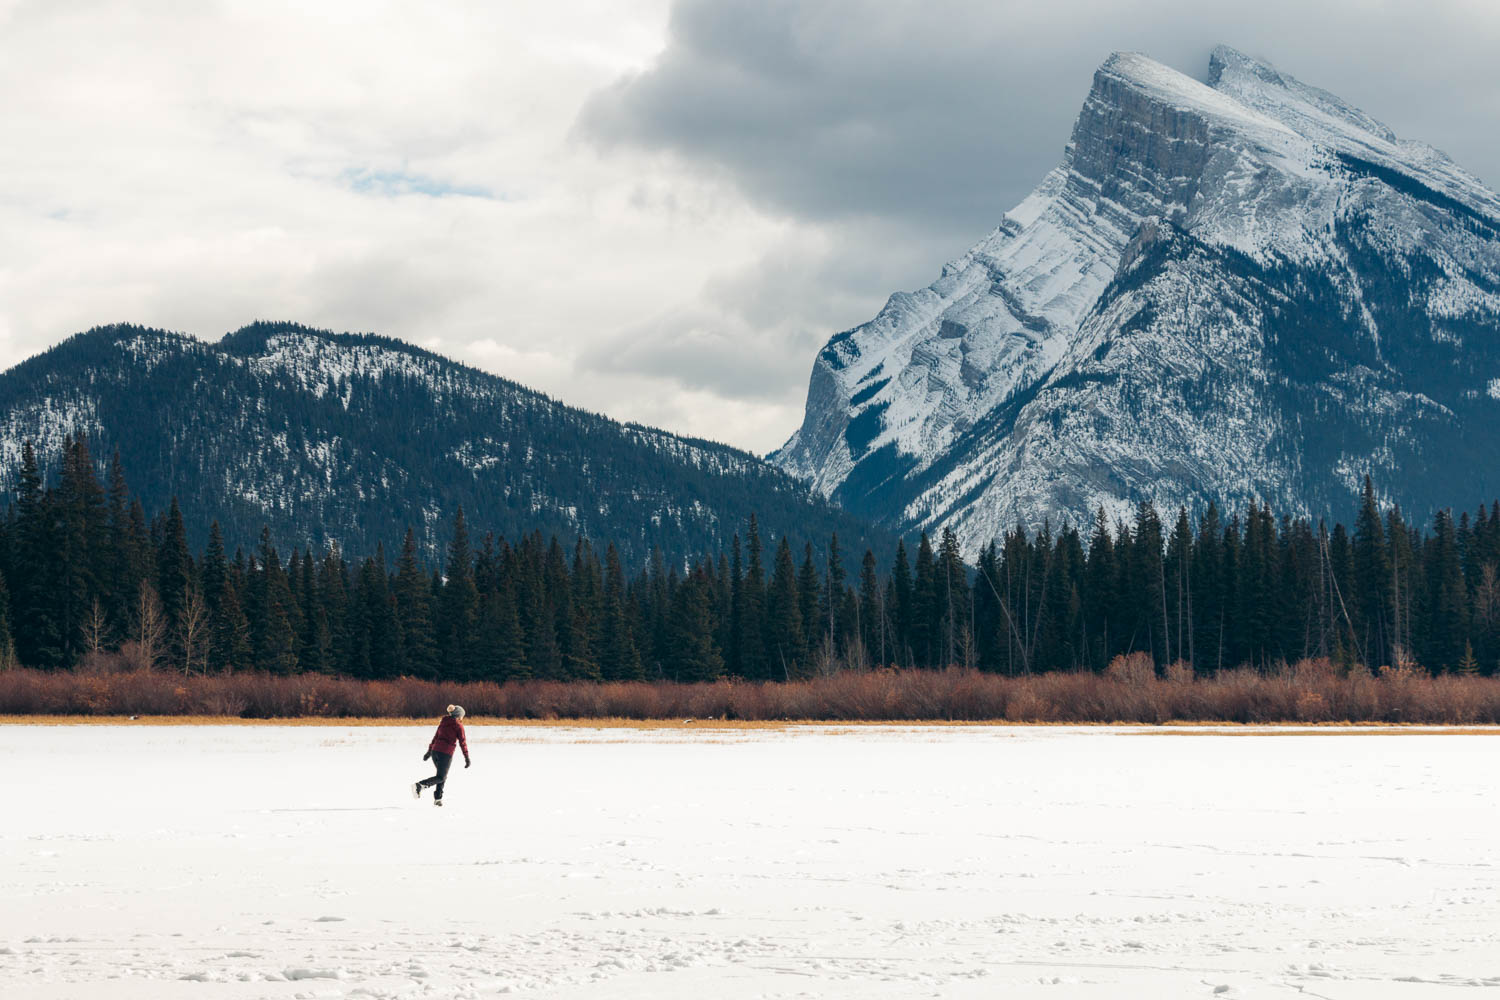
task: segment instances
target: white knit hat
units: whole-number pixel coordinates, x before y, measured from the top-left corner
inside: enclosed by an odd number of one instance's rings
[[[465,709],[461,706],[450,704],[447,708],[448,715],[461,720],[466,714]]]

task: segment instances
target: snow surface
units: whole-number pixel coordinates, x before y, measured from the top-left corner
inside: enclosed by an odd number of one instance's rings
[[[1493,791],[1500,746],[1494,734],[965,727],[620,730],[471,726],[474,769],[454,771],[443,811],[409,796],[429,727],[58,727],[0,726],[7,805],[0,817],[0,992],[9,1000],[261,997],[995,997],[1454,997],[1454,987],[1500,985],[1500,859]]]
[[[1261,133],[1265,136],[1296,137],[1297,133],[1247,104],[1210,87],[1141,53],[1118,51],[1109,57],[1100,70],[1128,82],[1164,106],[1197,113],[1212,121],[1240,131]]]

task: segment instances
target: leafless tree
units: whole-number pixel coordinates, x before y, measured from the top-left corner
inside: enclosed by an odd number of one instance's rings
[[[209,636],[208,613],[199,587],[189,585],[186,591],[177,626],[177,645],[182,657],[182,666],[184,674],[191,674],[194,669],[206,670],[206,653]]]
[[[1476,587],[1474,600],[1476,617],[1484,626],[1489,627],[1500,617],[1500,576],[1494,563],[1488,563],[1481,568],[1481,578]]]
[[[847,642],[843,666],[847,669],[860,672],[868,670],[870,666],[869,653],[860,633],[856,631]]]
[[[816,676],[830,676],[835,674],[843,668],[843,661],[838,657],[832,633],[825,633],[818,645],[813,656],[813,671]]]
[[[148,582],[142,581],[133,610],[132,637],[141,666],[146,669],[155,669],[164,655],[167,629],[164,613],[155,588]]]
[[[110,626],[99,599],[95,596],[82,625],[84,647],[87,654],[93,657],[98,657],[113,643]]]

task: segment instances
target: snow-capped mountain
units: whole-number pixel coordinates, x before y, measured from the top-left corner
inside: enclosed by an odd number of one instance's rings
[[[1362,111],[1227,47],[1213,52],[1206,85],[1138,54],[1115,53],[1097,72],[1060,165],[986,237],[920,292],[894,294],[874,320],[833,337],[814,362],[804,423],[772,460],[851,509],[898,530],[955,526],[968,554],[1011,526],[1088,522],[1100,506],[1114,519],[1148,499],[1164,510],[1267,501],[1283,513],[1346,514],[1366,472],[1388,497],[1417,512],[1487,497],[1500,481],[1500,199],[1437,149],[1403,140]]]
[[[639,566],[656,545],[671,559],[719,549],[756,512],[766,539],[788,534],[822,545],[837,530],[847,551],[874,545],[883,555],[895,545],[891,536],[848,515],[765,461],[727,446],[618,422],[556,402],[537,392],[389,338],[328,333],[290,324],[257,323],[210,344],[185,335],[124,325],[82,333],[0,375],[0,492],[12,490],[24,440],[34,441],[43,465],[55,464],[65,434],[87,433],[100,469],[117,447],[130,487],[150,509],[161,510],[177,495],[196,544],[203,544],[211,518],[219,519],[230,544],[254,544],[264,524],[281,548],[335,541],[356,556],[398,544],[409,524],[430,555],[441,552],[460,504],[474,531],[494,530],[513,538],[533,530],[618,543],[625,558]]]

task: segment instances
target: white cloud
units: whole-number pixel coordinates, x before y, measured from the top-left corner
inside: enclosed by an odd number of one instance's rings
[[[597,411],[769,451],[796,426],[813,353],[829,334],[870,317],[890,291],[924,285],[1056,161],[1094,66],[1111,48],[1140,48],[1193,73],[1219,40],[1264,54],[1305,79],[1341,93],[1406,134],[1438,144],[1491,183],[1500,175],[1500,146],[1488,125],[1500,96],[1492,69],[1498,18],[1488,6],[1449,1],[1412,9],[1339,0],[1312,11],[1290,0],[1236,12],[1183,0],[1033,4],[957,0],[869,5],[670,0],[513,0],[507,4],[378,2],[0,2],[0,365],[8,366],[90,325],[127,320],[214,337],[259,317],[400,336]]]
[[[593,409],[696,431],[718,422],[735,443],[770,448],[785,426],[740,436],[745,420],[714,421],[706,414],[734,404],[712,393],[678,392],[670,381],[578,373],[577,357],[692,294],[715,274],[752,265],[783,229],[720,181],[648,153],[605,157],[571,137],[577,111],[588,95],[625,72],[645,66],[664,42],[665,6],[654,0],[627,3],[571,1],[512,5],[327,4],[312,9],[293,4],[39,4],[4,8],[0,47],[0,264],[0,365],[11,365],[81,329],[113,321],[143,322],[212,338],[257,318],[283,318],[340,330],[372,330],[411,340]]]

